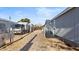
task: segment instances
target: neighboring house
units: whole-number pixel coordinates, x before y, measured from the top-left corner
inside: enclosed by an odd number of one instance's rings
[[[26,22],[16,22],[15,27],[13,29],[15,34],[19,33],[20,34],[26,33],[33,32],[34,28],[34,25],[30,23]]]
[[[54,20],[52,24],[51,21],[52,20],[46,20],[43,30],[44,34],[44,36],[49,37],[54,37],[55,35],[55,31],[56,27],[55,22]]]
[[[30,32],[33,32],[34,30],[34,25],[30,23]]]
[[[77,7],[70,7],[66,9],[55,17],[50,21],[53,27],[53,22],[54,24],[53,20],[55,20],[56,29],[55,30],[55,35],[56,35],[63,38],[68,40],[77,44],[76,46],[79,46],[79,8]],[[50,27],[50,29],[51,29],[51,28]]]
[[[8,43],[12,42],[13,40],[13,36],[14,36],[12,28],[13,28],[14,24],[15,23],[1,18],[0,19],[0,47],[5,44]]]
[[[43,30],[44,36],[48,37],[52,37],[53,36],[53,32],[51,28],[52,28],[51,25],[51,24],[50,20],[46,20],[45,24],[43,28]],[[51,31],[52,31],[52,32],[51,33]]]

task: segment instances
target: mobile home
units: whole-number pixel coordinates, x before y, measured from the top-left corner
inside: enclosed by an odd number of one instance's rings
[[[30,32],[30,23],[26,22],[18,22],[18,24],[20,24],[24,25],[25,31],[26,32]]]
[[[15,24],[13,30],[14,34],[23,34],[25,30],[24,25],[20,24]]]
[[[51,30],[53,30],[53,27],[50,26],[52,26],[50,20],[46,20],[45,24],[43,28],[43,32],[45,37],[53,37],[54,33],[55,32]]]
[[[26,33],[30,32],[30,24],[26,22],[17,22],[15,25],[14,30],[13,28],[14,32],[15,33]]]
[[[13,32],[12,27],[13,29],[14,22],[13,22],[0,18],[0,47],[5,44],[8,43],[12,42],[13,40],[14,35]]]
[[[50,21],[51,23],[51,28],[50,29],[53,28],[54,19],[55,21],[56,28],[55,31],[55,35],[59,36],[60,37],[65,38],[65,40],[68,40],[77,44],[74,46],[79,46],[79,8],[77,7],[69,7],[67,8],[62,12],[55,17]],[[53,30],[54,29],[52,29],[52,30]],[[52,32],[52,31],[51,30],[51,32]]]

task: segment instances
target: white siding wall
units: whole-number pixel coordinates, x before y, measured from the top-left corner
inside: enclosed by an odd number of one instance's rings
[[[0,34],[0,46],[1,46],[5,43],[3,42],[8,43],[10,42],[10,37],[13,42],[13,38],[14,36],[11,30],[11,33],[10,30],[12,24],[13,26],[13,23],[12,22],[8,22],[4,20],[0,20],[1,25],[2,23],[3,25],[4,23],[6,28],[3,30],[7,30],[5,32]],[[2,35],[4,38],[4,42],[2,39]]]
[[[55,19],[56,21],[56,26],[57,30],[56,31],[56,35],[57,35],[64,38],[68,39],[75,42],[79,42],[79,8],[75,8],[66,13]]]

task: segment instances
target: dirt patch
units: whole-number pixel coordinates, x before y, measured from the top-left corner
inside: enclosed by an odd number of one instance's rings
[[[35,41],[34,43],[30,50],[33,51],[74,51],[74,49],[73,49],[65,44],[65,43],[57,38],[46,38],[44,37],[42,32],[39,34],[38,35],[36,39],[35,38],[36,43]]]

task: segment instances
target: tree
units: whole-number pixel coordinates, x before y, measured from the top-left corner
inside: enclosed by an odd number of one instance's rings
[[[17,22],[26,22],[30,23],[30,19],[26,18],[22,19],[19,21]]]

